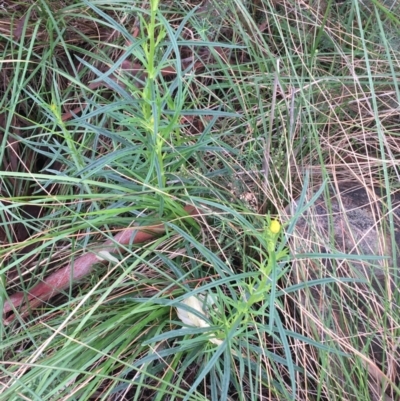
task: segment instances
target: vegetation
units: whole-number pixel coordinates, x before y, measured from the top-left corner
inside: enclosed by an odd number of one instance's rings
[[[293,280],[291,268],[294,261],[305,271],[311,267],[311,256],[299,258],[287,249],[295,220],[281,221],[286,206],[312,185],[322,189],[326,179],[351,178],[368,186],[379,184],[391,192],[398,188],[400,73],[400,7],[396,1],[356,1],[236,0],[226,1],[40,0],[23,2],[5,1],[0,11],[0,83],[1,197],[0,220],[0,305],[7,313],[0,325],[0,400],[336,400],[372,399],[363,350],[356,352],[354,339],[331,336],[329,312],[321,319],[314,315],[300,316],[296,296],[310,284]],[[389,293],[382,303],[388,307],[380,329],[386,343],[385,351],[398,360],[399,312]],[[37,295],[43,303],[34,305],[27,291],[64,268],[71,280],[49,296]],[[126,242],[117,241],[117,232],[139,225],[148,242],[138,241],[134,234]],[[390,372],[385,372],[387,397],[399,397],[400,389]],[[81,276],[75,274],[87,252],[98,257]],[[341,299],[341,286],[331,287],[333,299]],[[334,279],[324,278],[316,284],[327,287]],[[187,313],[185,323],[177,316],[177,309]],[[19,304],[11,296],[19,293]]]

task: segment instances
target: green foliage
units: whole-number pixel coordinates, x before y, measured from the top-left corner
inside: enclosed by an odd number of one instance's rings
[[[165,222],[166,234],[145,244],[125,246],[106,266],[98,264],[91,276],[72,286],[24,318],[19,317],[9,325],[0,324],[1,400],[243,400],[350,400],[349,387],[357,399],[368,400],[368,376],[361,355],[352,356],[352,338],[341,341],[329,335],[331,305],[324,320],[301,329],[287,299],[309,288],[328,288],[355,280],[333,277],[292,284],[289,273],[294,257],[286,247],[297,216],[282,228],[276,216],[307,183],[305,171],[319,172],[322,181],[331,174],[332,166],[349,166],[357,177],[366,171],[389,188],[397,178],[399,75],[399,13],[375,0],[366,8],[357,1],[309,3],[294,1],[205,1],[200,8],[195,1],[74,0],[61,2],[42,0],[0,11],[11,21],[8,34],[0,33],[2,87],[0,153],[1,224],[0,307],[14,291],[26,291],[52,272],[75,260],[96,244],[110,239],[122,227]],[[183,302],[203,294],[216,300],[205,315]],[[177,319],[176,308],[182,308],[207,322],[203,327],[188,327]],[[185,205],[196,205],[203,214],[195,219],[183,219]],[[328,257],[323,252],[301,256],[311,263]],[[338,380],[331,360],[336,361],[344,373]],[[398,316],[386,299],[387,312],[394,321]],[[395,335],[383,324],[388,346]],[[30,235],[21,241],[17,231],[26,227]],[[41,212],[23,212],[28,207],[36,207]],[[332,261],[344,255],[329,255]],[[362,261],[362,255],[349,260]]]

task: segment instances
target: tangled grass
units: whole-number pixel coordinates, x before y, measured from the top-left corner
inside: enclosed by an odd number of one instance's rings
[[[399,12],[397,2],[319,1],[182,1],[72,0],[60,2],[41,0],[34,2],[3,1],[0,10],[0,90],[1,190],[0,229],[1,278],[0,303],[4,307],[14,293],[28,294],[30,289],[68,264],[73,278],[74,262],[131,225],[147,228],[163,222],[163,230],[140,246],[133,239],[107,261],[94,266],[90,273],[28,313],[14,309],[16,319],[0,325],[0,400],[225,400],[336,400],[398,399],[398,378],[391,362],[377,367],[386,379],[374,393],[365,363],[368,354],[342,332],[332,333],[332,314],[318,315],[312,305],[303,305],[299,296],[308,282],[296,282],[292,275],[293,262],[303,272],[323,266],[323,256],[285,254],[292,237],[294,219],[290,219],[271,250],[267,229],[270,216],[285,215],[286,206],[304,194],[304,188],[322,188],[323,182],[351,181],[366,188],[381,187],[390,193],[398,190],[399,116]],[[175,312],[185,299],[203,293],[215,294],[217,300],[206,327],[183,327]],[[371,297],[370,310],[373,316],[378,302],[387,305],[381,327],[391,359],[397,360],[398,312],[390,297],[398,294],[388,294],[386,299]],[[333,309],[349,284],[341,281],[330,289]],[[193,206],[202,212],[195,218],[185,218],[184,207]],[[273,262],[267,286],[261,276],[267,264]],[[259,287],[266,297],[250,304]],[[222,346],[208,341],[211,334],[219,336]],[[331,278],[320,283],[320,289],[330,284]]]

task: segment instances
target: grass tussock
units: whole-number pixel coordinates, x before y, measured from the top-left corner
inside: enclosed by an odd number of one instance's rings
[[[7,313],[0,325],[0,400],[63,400],[395,400],[400,398],[398,369],[399,305],[397,264],[399,217],[397,209],[399,136],[400,10],[396,1],[213,1],[101,1],[71,0],[60,2],[44,1],[6,2],[0,9],[0,161],[0,305]],[[338,204],[332,191],[344,182],[368,192],[368,203],[373,218],[366,230],[373,230],[379,246],[372,252],[360,252],[361,237],[347,250],[331,224],[322,232],[315,219],[318,202],[323,198],[332,224]],[[118,240],[128,227],[150,236],[144,244],[133,236],[124,242]],[[86,254],[92,255],[93,262],[83,275],[75,274]],[[189,327],[177,317],[177,308],[187,313],[196,324]],[[58,287],[58,275],[65,266],[69,285]],[[289,213],[288,206],[296,200],[304,209]],[[44,282],[48,297],[31,290]],[[371,272],[378,266],[382,274],[378,284]]]

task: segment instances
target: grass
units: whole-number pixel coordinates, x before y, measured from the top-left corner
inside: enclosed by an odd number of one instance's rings
[[[177,1],[75,0],[61,1],[14,2],[0,11],[1,164],[0,253],[0,306],[15,292],[27,290],[131,224],[145,226],[165,222],[165,233],[144,244],[128,244],[107,263],[98,263],[90,274],[22,317],[17,311],[11,324],[0,323],[0,400],[377,400],[375,393],[397,400],[400,393],[396,369],[399,313],[398,294],[355,285],[359,277],[326,274],[326,253],[314,248],[297,253],[291,244],[297,234],[294,225],[299,215],[285,221],[285,208],[294,198],[306,202],[308,187],[325,194],[332,182],[350,179],[366,187],[379,186],[389,193],[398,190],[400,14],[396,2],[300,2],[267,0],[216,2]],[[185,306],[184,301],[201,294],[213,297],[215,305],[199,310]],[[337,249],[330,256],[339,273],[342,263],[366,263],[362,256],[345,256]],[[371,359],[368,350],[378,333],[384,353],[383,367]],[[177,318],[178,306],[204,322],[198,327],[188,327]],[[396,214],[388,213],[386,219],[392,242],[392,259],[396,261]],[[383,371],[386,382],[375,383],[367,366]],[[202,216],[189,218],[182,207],[196,205]],[[277,217],[284,225],[278,233],[273,228]],[[325,293],[316,298],[310,287]],[[314,304],[321,298],[325,307]],[[310,197],[312,205],[319,196]]]

